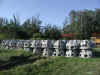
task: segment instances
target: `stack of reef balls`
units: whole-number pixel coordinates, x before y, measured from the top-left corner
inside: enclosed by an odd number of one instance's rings
[[[77,56],[84,58],[88,58],[93,56],[93,49],[92,51],[93,46],[93,42],[89,40],[70,40],[66,43],[66,47],[67,51],[66,49],[66,55],[64,56],[68,57],[72,57]]]
[[[58,56],[73,57],[77,57],[75,56],[79,57],[77,56],[84,58],[88,58],[93,56],[93,49],[92,51],[93,46],[93,42],[90,40],[1,40],[0,44],[0,48],[13,49],[17,49],[22,48],[26,51],[31,51],[35,54],[36,54],[44,56]]]
[[[92,46],[93,46],[91,42],[87,40],[82,40],[80,44],[80,51],[79,56],[83,58],[85,57],[88,58],[93,56]]]

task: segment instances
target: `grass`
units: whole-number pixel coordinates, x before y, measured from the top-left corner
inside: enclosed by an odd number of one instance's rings
[[[96,56],[92,58],[85,59],[76,57],[74,58],[58,57],[48,57],[46,58],[34,55],[30,52],[26,52],[22,50],[1,50],[0,53],[0,67],[1,67],[0,71],[0,75],[100,75],[100,57],[99,59],[100,55],[100,50],[99,48],[95,48],[94,51],[96,52],[94,52]]]

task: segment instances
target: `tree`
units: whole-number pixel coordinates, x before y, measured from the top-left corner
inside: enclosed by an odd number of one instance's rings
[[[96,9],[95,11],[89,10],[85,9],[87,10],[79,11],[75,11],[73,9],[70,13],[70,24],[65,27],[64,28],[64,32],[67,33],[73,33],[74,34],[74,38],[77,39],[77,38],[80,39],[89,39],[91,37],[92,33],[97,32],[95,33],[100,33],[100,20],[99,22],[100,18],[100,9]]]
[[[39,18],[33,17],[31,19],[27,19],[23,24],[23,28],[26,33],[28,36],[28,38],[33,38],[31,37],[35,38],[33,36],[36,32],[36,34],[39,33],[40,33],[40,28],[41,22]]]
[[[56,40],[61,38],[61,30],[55,25],[51,26],[50,24],[47,24],[45,28],[44,34],[44,38],[47,39],[56,39]]]

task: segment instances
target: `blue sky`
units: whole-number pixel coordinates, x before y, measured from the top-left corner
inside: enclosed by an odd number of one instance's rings
[[[43,24],[48,24],[46,23],[55,24],[61,26],[62,26],[63,23],[66,16],[68,16],[68,15],[70,11],[70,10],[74,9],[75,10],[92,9],[93,10],[96,8],[100,8],[100,0],[0,0],[0,17],[5,17],[9,19],[12,18],[12,15],[15,14],[20,17],[21,22],[23,22],[25,19],[30,18],[33,16],[37,16],[40,15],[40,18],[43,22]]]

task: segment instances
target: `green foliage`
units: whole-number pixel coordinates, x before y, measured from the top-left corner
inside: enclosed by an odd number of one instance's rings
[[[3,39],[1,38],[6,39],[29,39],[33,37],[31,36],[35,33],[39,33],[40,29],[41,20],[40,22],[39,18],[33,17],[31,19],[27,19],[23,24],[21,24],[19,18],[18,17],[14,15],[13,18],[14,19],[7,20],[9,19],[1,18],[0,19],[0,39]],[[6,38],[4,38],[4,35],[6,35]]]
[[[45,27],[42,31],[41,25],[42,21],[37,17],[33,17],[29,19],[27,19],[22,23],[24,24],[21,24],[19,18],[18,17],[14,15],[13,17],[14,18],[9,20],[5,18],[0,18],[0,31],[1,35],[0,33],[0,39],[40,39],[38,40],[43,39],[60,39],[61,37],[61,29],[59,29],[56,25],[52,26],[48,24],[49,25],[45,26]],[[5,36],[6,34],[6,38]]]
[[[47,24],[43,33],[43,37],[46,39],[56,39],[56,40],[61,38],[61,30],[55,25],[51,26],[50,24]]]
[[[99,23],[100,15],[100,10],[98,9],[94,10],[96,11],[89,10],[77,11],[72,10],[70,13],[70,24],[64,24],[67,26],[64,26],[63,30],[64,28],[64,33],[72,33],[74,35],[74,39],[89,39],[91,37],[92,33],[96,32],[94,33],[100,33],[99,29],[100,31],[100,21]]]
[[[40,33],[34,33],[33,36],[32,40],[41,40],[41,38],[42,38]]]

